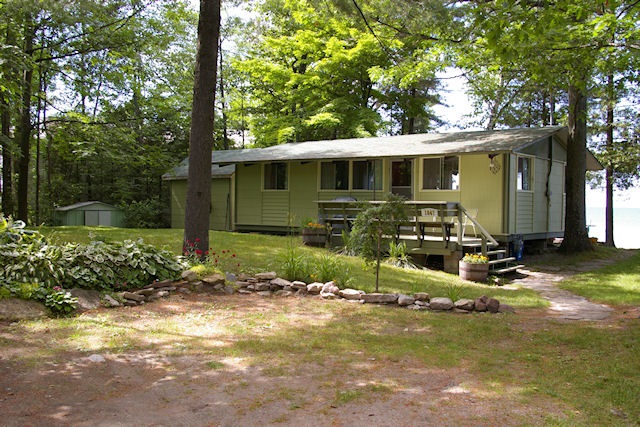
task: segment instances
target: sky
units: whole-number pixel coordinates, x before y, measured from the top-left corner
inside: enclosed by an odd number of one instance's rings
[[[465,92],[466,88],[465,79],[458,74],[455,70],[450,70],[440,76],[444,87],[443,105],[439,105],[434,108],[435,113],[439,116],[446,119],[450,125],[435,129],[440,132],[451,132],[461,130],[480,130],[481,127],[470,126],[468,116],[474,111]],[[633,208],[640,209],[640,182],[637,186],[629,190],[623,191],[617,190],[614,194],[614,208]],[[605,193],[603,188],[597,189],[592,189],[587,186],[585,203],[588,208],[604,207],[606,203]]]

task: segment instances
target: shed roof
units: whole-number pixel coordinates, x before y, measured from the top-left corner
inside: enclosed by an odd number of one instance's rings
[[[466,131],[450,133],[435,133],[314,141],[283,144],[264,148],[218,151],[212,152],[212,162],[217,164],[307,160],[373,158],[380,157],[404,157],[470,153],[488,153],[517,151],[529,145],[557,134],[561,140],[566,141],[567,129],[561,126],[554,127],[528,128],[487,131]]]
[[[76,209],[90,206],[95,205],[101,205],[111,210],[119,210],[119,208],[109,204],[97,201],[88,201],[84,202],[80,202],[73,204],[61,207],[54,208],[57,211],[70,211]]]

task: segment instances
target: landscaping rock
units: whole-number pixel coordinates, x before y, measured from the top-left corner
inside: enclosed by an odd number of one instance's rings
[[[320,295],[323,299],[331,300],[336,299],[339,297],[335,294],[331,292],[321,292]]]
[[[101,294],[99,291],[82,289],[78,288],[74,288],[69,291],[71,295],[77,298],[78,300],[76,307],[77,312],[83,312],[89,310],[95,309],[101,306]]]
[[[237,276],[233,273],[226,272],[225,277],[226,281],[232,282],[236,282],[237,280]]]
[[[126,291],[121,294],[123,299],[130,300],[136,302],[140,302],[144,301],[145,297],[141,295],[131,292]]]
[[[219,274],[215,273],[217,274],[212,274],[207,276],[202,279],[203,284],[207,286],[225,285],[225,277],[221,274]]]
[[[430,298],[430,297],[428,293],[421,292],[413,294],[416,301],[420,301],[429,302]]]
[[[450,310],[455,306],[450,298],[442,297],[437,297],[435,298],[431,298],[429,303],[430,305],[430,309],[433,310],[445,311]]]
[[[258,280],[272,280],[277,278],[277,276],[276,272],[264,272],[262,273],[257,273],[254,277]]]
[[[87,358],[90,362],[97,363],[102,363],[106,361],[106,359],[101,355],[97,354],[93,354],[87,357]]]
[[[418,300],[416,300],[414,304],[422,307],[429,308],[429,303],[424,301]]]
[[[194,271],[190,270],[185,270],[187,271],[183,271],[181,275],[181,278],[188,281],[189,282],[194,282],[198,280],[197,274]]]
[[[412,304],[405,307],[408,309],[413,310],[426,310],[427,308],[427,307],[416,304]]]
[[[499,306],[498,312],[501,313],[515,313],[515,309],[512,306],[505,304],[500,303]]]
[[[108,308],[117,307],[121,306],[121,303],[106,293],[103,297],[103,304]]]
[[[398,305],[402,306],[406,306],[413,305],[415,302],[415,298],[407,295],[400,294],[398,297],[398,302],[397,300]]]
[[[332,281],[325,283],[322,288],[321,293],[332,293],[335,295],[339,294],[340,290],[338,286]]]
[[[148,296],[153,294],[156,290],[152,288],[144,288],[146,289],[141,289],[136,291],[135,293],[140,294],[138,295]]]
[[[484,296],[479,297],[474,300],[474,306],[476,311],[481,312],[485,312],[487,311],[487,307],[488,297]]]
[[[324,285],[323,283],[315,282],[312,283],[307,285],[307,289],[308,293],[313,294],[318,294],[321,292],[322,288]]]
[[[2,298],[0,301],[0,320],[16,321],[41,318],[47,316],[47,311],[45,306],[37,301],[14,298]]]
[[[475,304],[474,300],[468,299],[460,299],[455,302],[454,305],[456,309],[464,310],[469,311],[473,311],[474,309]]]
[[[263,297],[270,297],[272,295],[270,291],[257,291],[256,294]]]
[[[173,280],[169,279],[166,280],[153,282],[147,286],[150,288],[154,288],[155,289],[168,286],[171,286],[177,284]],[[197,274],[196,277],[197,279]]]
[[[236,284],[237,287],[243,289],[248,287],[250,283],[245,281],[237,281]]]
[[[497,299],[491,298],[490,297],[487,303],[487,311],[493,313],[497,313],[499,309],[500,303]]]
[[[275,296],[284,297],[289,297],[293,295],[293,292],[289,291],[281,290],[278,291],[274,293]]]
[[[193,281],[195,282],[190,282],[189,286],[192,291],[195,292],[202,292],[204,287],[204,285],[202,281]],[[165,289],[167,288],[163,288],[161,289]]]
[[[343,298],[347,299],[348,300],[360,300],[362,295],[364,294],[364,291],[347,288],[339,291],[339,295]]]
[[[305,289],[303,290],[307,291],[307,284],[301,281],[295,281],[291,283],[292,288],[296,290],[300,290]]]
[[[259,282],[261,283],[256,283],[254,286],[255,291],[259,292],[270,291],[271,286],[269,282]]]
[[[291,287],[292,283],[289,281],[282,278],[276,278],[271,280],[271,285],[275,285],[279,287],[280,289],[284,289],[286,287]]]
[[[366,303],[387,304],[396,303],[399,295],[395,294],[371,293],[369,294],[362,294],[361,299]]]

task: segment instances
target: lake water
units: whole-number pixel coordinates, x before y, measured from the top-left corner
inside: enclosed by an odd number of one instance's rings
[[[614,208],[614,241],[617,247],[631,249],[640,248],[640,209],[636,208]],[[605,209],[602,207],[588,207],[586,210],[586,221],[589,228],[589,237],[597,237],[599,241],[605,241]]]

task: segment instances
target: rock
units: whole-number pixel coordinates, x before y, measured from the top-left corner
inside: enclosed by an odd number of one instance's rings
[[[171,286],[167,287],[157,288],[156,291],[175,291],[177,288],[174,286]],[[195,281],[197,282],[193,282],[193,284],[198,284],[202,285],[202,282],[200,281]]]
[[[177,290],[177,292],[184,294],[190,294],[192,293],[190,289],[186,287],[179,287]],[[149,297],[148,298],[149,300]]]
[[[124,299],[133,301],[138,302],[142,302],[146,298],[142,295],[141,295],[131,292],[126,291],[121,294]]]
[[[415,300],[418,301],[429,302],[430,297],[428,293],[420,292],[419,293],[415,293],[414,296]]]
[[[301,281],[295,281],[291,283],[291,285],[293,289],[298,290],[304,289],[306,292],[307,288],[307,284]]]
[[[259,292],[270,291],[270,287],[271,287],[269,282],[261,282],[254,285],[254,287],[255,291]]]
[[[255,291],[255,284],[249,284],[246,288],[246,290],[251,291]]]
[[[31,319],[35,319],[47,316],[47,309],[43,304],[32,300],[26,300],[15,298],[2,298],[0,301],[0,320],[17,321]]]
[[[245,281],[236,281],[236,285],[237,287],[243,289],[241,288],[246,288],[248,287],[250,283]]]
[[[239,294],[244,295],[248,295],[253,293],[249,290],[242,288],[244,289],[240,289],[236,292]]]
[[[321,291],[324,284],[318,282],[314,282],[312,283],[307,285],[307,289],[308,293],[313,294],[319,294]]]
[[[331,292],[321,292],[320,295],[323,299],[334,300],[332,299],[337,299],[338,297],[337,295]]]
[[[78,300],[76,307],[77,312],[83,312],[89,310],[95,309],[101,306],[101,294],[99,291],[82,289],[78,288],[74,288],[69,291],[71,295],[77,298]]]
[[[457,300],[454,304],[455,308],[457,309],[469,311],[473,311],[474,309],[475,304],[474,300],[468,299],[463,299],[465,298]]]
[[[369,293],[371,294],[365,294],[361,295],[361,299],[366,303],[388,304],[392,303],[396,303],[398,299],[398,295],[396,294]]]
[[[157,298],[161,298],[169,296],[171,294],[167,291],[158,291],[156,294]]]
[[[493,313],[497,313],[499,309],[500,303],[497,299],[491,298],[490,297],[487,303],[487,311]]]
[[[264,273],[259,273],[255,274],[255,278],[258,280],[271,280],[276,279],[277,275],[276,272],[262,272]]]
[[[102,363],[106,361],[106,359],[102,356],[98,354],[93,354],[87,357],[87,358],[90,362],[97,363]]]
[[[271,285],[275,285],[282,289],[287,286],[289,287],[293,284],[289,281],[281,278],[276,278],[271,280]]]
[[[232,282],[236,282],[237,280],[237,276],[233,273],[227,272],[225,275],[226,282],[227,281]]]
[[[334,295],[338,295],[340,291],[339,287],[332,281],[325,283],[322,288],[321,293],[333,293]]]
[[[137,306],[138,304],[139,303],[133,300],[125,300],[123,304],[126,306]]]
[[[481,312],[485,312],[487,311],[487,307],[488,297],[487,297],[483,295],[483,296],[476,298],[474,302],[474,306],[476,311]]]
[[[141,289],[134,292],[140,295],[147,296],[148,296],[154,293],[156,289],[152,288],[144,288],[146,289]]]
[[[416,300],[414,303],[414,305],[416,305],[427,308],[428,306],[429,308],[429,303],[421,300]]]
[[[281,290],[279,290],[274,293],[275,296],[284,297],[289,297],[293,295],[293,292],[289,291]]]
[[[454,313],[465,314],[470,314],[471,312],[472,311],[456,308],[454,308],[453,311]]]
[[[306,289],[298,289],[295,293],[296,296],[300,296],[299,297],[308,295],[308,293]]]
[[[190,282],[194,282],[194,281],[198,280],[197,273],[191,270],[185,270],[187,271],[183,271],[181,275],[181,278]]]
[[[339,291],[339,296],[348,300],[359,300],[361,299],[361,295],[364,294],[364,291],[352,289],[351,288],[347,288]]]
[[[428,309],[424,306],[419,305],[415,304],[409,304],[411,305],[407,305],[406,308],[412,310],[425,310]]]
[[[193,281],[195,282],[190,282],[190,286],[189,284],[190,289],[194,292],[202,292],[204,288],[204,285],[202,281]],[[162,288],[165,289],[167,288]]]
[[[293,292],[296,290],[291,286],[285,286],[281,289],[283,290],[291,292]]]
[[[266,290],[268,291],[259,291],[255,293],[258,295],[264,297],[270,297],[272,295],[270,291]]]
[[[212,287],[216,291],[223,291],[225,287],[224,284],[220,283],[219,283]]]
[[[212,274],[207,276],[202,279],[203,284],[209,286],[223,285],[224,287],[225,281],[225,277],[221,274],[219,274],[215,273],[217,274]]]
[[[237,276],[237,280],[240,281],[246,281],[250,278],[249,277],[246,273],[239,273]]]
[[[498,312],[501,313],[515,313],[515,309],[512,306],[505,304],[500,303],[499,306]]]
[[[170,286],[175,282],[171,279],[167,279],[167,280],[153,282],[147,287],[154,288],[159,288],[169,286]]]
[[[227,295],[231,295],[235,293],[235,288],[232,286],[228,285],[223,288],[223,292]]]
[[[120,302],[119,302],[111,296],[107,294],[106,293],[103,297],[103,303],[107,308],[117,307],[121,306]]]
[[[429,303],[430,305],[430,309],[433,310],[440,310],[444,311],[451,310],[454,306],[454,305],[451,299],[446,297],[437,297],[435,298],[431,298]]]
[[[398,297],[398,302],[397,300],[398,305],[402,306],[406,306],[413,305],[415,302],[415,298],[411,296],[400,294]]]

